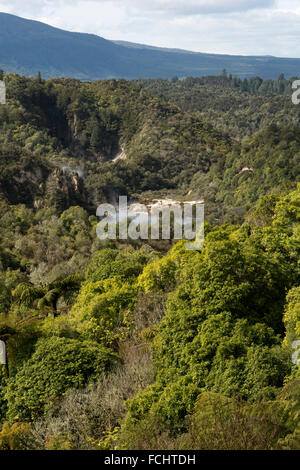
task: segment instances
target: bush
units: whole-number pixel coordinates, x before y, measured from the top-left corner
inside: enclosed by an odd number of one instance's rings
[[[58,405],[50,408],[45,416],[33,424],[33,434],[39,448],[54,448],[62,450],[69,444],[73,450],[93,449],[97,443],[103,445],[103,440],[106,441],[106,436],[110,436],[111,431],[120,425],[126,412],[125,401],[136,394],[140,390],[148,386],[153,380],[153,371],[149,352],[136,347],[128,342],[127,347],[123,343],[123,354],[124,364],[91,385],[79,390],[71,390],[61,401]]]
[[[272,416],[268,407],[261,404],[255,407],[251,407],[245,403],[232,399],[223,396],[218,394],[205,392],[198,397],[188,432],[184,439],[183,448],[187,449],[208,450],[270,450],[276,448],[278,439],[284,435],[285,428],[279,417],[274,414]]]
[[[86,277],[89,282],[95,282],[109,278],[116,277],[126,281],[136,277],[141,273],[145,265],[149,262],[150,256],[143,250],[134,251],[128,250],[122,250],[120,251],[107,248],[99,251],[94,254],[86,272]]]
[[[105,344],[109,345],[121,339],[122,335],[128,333],[132,325],[132,312],[136,295],[136,290],[128,283],[121,281],[117,278],[102,281],[86,283],[81,290],[77,300],[70,312],[69,318],[73,327],[85,338],[92,339]]]
[[[33,439],[32,438],[30,425],[27,423],[15,423],[11,425],[8,423],[4,423],[2,429],[0,433],[0,450],[24,450],[29,449],[32,444]]]
[[[104,347],[92,342],[85,341],[81,342],[77,340],[53,337],[39,340],[35,351],[31,358],[19,369],[15,377],[9,378],[6,396],[8,403],[8,416],[13,420],[25,419],[30,420],[44,413],[47,408],[56,400],[64,395],[68,389],[82,387],[89,381],[101,376],[117,362],[117,356]]]
[[[294,287],[288,294],[287,299],[287,303],[284,316],[284,322],[286,330],[286,340],[287,344],[291,345],[293,341],[300,338],[300,287]]]

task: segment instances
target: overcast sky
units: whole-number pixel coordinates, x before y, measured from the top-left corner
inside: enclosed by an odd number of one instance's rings
[[[115,39],[167,47],[179,48],[203,52],[251,55],[274,55],[284,57],[300,57],[300,0],[130,0],[14,0],[6,1],[0,0],[0,11],[14,14],[23,17],[42,21],[54,26],[73,31],[94,33],[108,39]]]

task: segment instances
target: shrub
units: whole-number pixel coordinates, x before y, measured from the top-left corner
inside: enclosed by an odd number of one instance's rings
[[[0,450],[25,450],[31,447],[32,441],[31,428],[28,423],[15,423],[11,425],[8,423],[4,423],[1,430],[0,435]]]
[[[274,414],[272,416],[268,407],[261,404],[254,408],[240,401],[228,398],[218,394],[205,392],[200,395],[197,400],[188,433],[184,439],[183,448],[187,449],[208,450],[270,450],[276,447],[278,439],[284,435],[285,428],[279,417]]]
[[[145,265],[149,262],[150,256],[143,250],[134,251],[130,250],[122,250],[120,251],[107,248],[99,251],[94,254],[86,272],[86,277],[89,282],[95,282],[109,278],[116,277],[126,281],[133,279],[141,273]]]
[[[88,283],[83,286],[76,302],[70,312],[69,318],[73,327],[84,337],[90,339],[109,345],[120,339],[122,335],[128,333],[132,325],[132,312],[134,305],[136,294],[136,290],[128,283],[120,281],[118,278],[113,278],[102,281]]]
[[[126,412],[124,401],[137,394],[136,393],[153,382],[153,372],[149,352],[136,347],[130,342],[123,346],[123,352],[122,356],[124,364],[98,380],[93,384],[79,390],[71,390],[57,405],[49,408],[47,414],[33,424],[33,434],[39,448],[52,447],[62,450],[68,442],[73,450],[94,449],[95,447],[99,450],[97,443],[101,444],[102,448],[114,429],[120,425]]]
[[[9,378],[6,396],[8,403],[8,415],[12,420],[27,419],[32,419],[44,413],[51,403],[64,395],[68,389],[82,387],[89,381],[101,376],[117,362],[116,355],[104,347],[92,342],[64,338],[53,337],[45,339],[40,339],[33,355],[18,371],[15,377]]]

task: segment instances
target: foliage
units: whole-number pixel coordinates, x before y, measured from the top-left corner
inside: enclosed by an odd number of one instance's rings
[[[101,342],[108,345],[112,345],[116,341],[121,338],[123,334],[127,334],[131,326],[131,314],[135,299],[135,289],[128,283],[122,282],[116,278],[112,278],[103,281],[99,281],[95,283],[87,283],[82,289],[75,304],[70,312],[70,320],[73,326],[83,337]]]
[[[117,356],[107,349],[92,342],[81,342],[75,339],[59,338],[54,336],[49,338],[40,339],[32,356],[18,371],[15,377],[9,378],[7,387],[6,396],[8,404],[8,416],[14,420],[33,419],[49,407],[57,398],[61,396],[69,389],[82,387],[90,380],[94,379],[108,370],[117,362]]]
[[[61,218],[65,229],[74,215],[82,221],[71,233],[75,237],[79,228],[87,224],[88,219],[78,208],[72,210],[69,206],[79,206],[94,214],[98,204],[105,201],[114,201],[120,194],[143,200],[152,200],[158,194],[173,194],[183,200],[192,191],[193,198],[205,198],[208,220],[214,223],[230,219],[240,222],[242,217],[262,195],[272,191],[280,192],[283,184],[289,188],[296,182],[299,169],[298,107],[292,105],[290,97],[285,94],[291,91],[291,80],[282,80],[271,82],[254,79],[244,81],[222,77],[211,77],[171,82],[158,80],[131,83],[121,80],[86,83],[68,79],[36,80],[9,74],[5,76],[9,104],[0,109],[0,193],[3,200],[15,204],[22,203],[35,208],[52,207],[58,214],[68,209],[69,215]],[[127,159],[118,159],[122,150]],[[217,123],[218,127],[212,126],[210,122]],[[161,95],[166,95],[170,103]]]
[[[276,449],[278,440],[286,434],[286,427],[281,419],[279,413],[272,413],[267,404],[261,403],[255,406],[250,406],[245,403],[211,392],[204,392],[197,399],[188,434],[185,436],[183,447],[187,449],[212,450],[269,450]]]
[[[0,450],[23,450],[27,449],[31,438],[31,429],[29,424],[25,423],[15,423],[11,425],[8,423],[4,423],[1,430],[0,435]]]
[[[286,339],[289,345],[295,340],[300,337],[300,287],[295,287],[289,291],[287,298],[287,303],[284,316],[284,322],[287,334]]]
[[[153,349],[153,360],[156,371],[156,382],[128,403],[128,426],[152,416],[159,420],[161,428],[181,432],[185,427],[184,417],[191,412],[197,395],[202,391],[212,391],[231,397],[238,396],[250,402],[274,399],[292,368],[289,348],[282,347],[279,334],[283,336],[282,313],[284,308],[286,293],[299,279],[298,265],[299,251],[299,236],[297,243],[297,255],[295,255],[293,241],[298,229],[292,224],[278,232],[278,217],[275,216],[273,224],[268,227],[248,230],[247,226],[214,228],[207,236],[202,252],[194,252],[187,265],[182,269],[180,285],[169,295],[166,314],[155,337]],[[279,201],[274,213],[278,214],[282,201]]]
[[[87,83],[65,79],[24,78],[17,75],[5,75],[9,104],[0,108],[0,339],[6,342],[9,376],[0,369],[0,445],[5,448],[70,449],[176,449],[180,448],[281,449],[299,448],[299,366],[292,363],[292,342],[299,339],[299,231],[300,189],[296,184],[299,173],[299,135],[298,110],[287,104],[290,81],[237,80],[224,74],[220,77],[131,83],[124,80]],[[206,200],[205,246],[199,251],[186,251],[185,241],[98,240],[96,206],[104,201],[116,204],[120,193],[145,204],[163,198]],[[217,128],[207,122],[216,118]],[[175,102],[168,102],[159,92]]]
[[[124,281],[129,281],[135,278],[142,272],[144,267],[154,255],[147,255],[146,251],[140,250],[135,251],[123,250],[120,251],[107,248],[97,252],[93,256],[86,272],[86,279],[90,282],[95,282],[114,277]]]

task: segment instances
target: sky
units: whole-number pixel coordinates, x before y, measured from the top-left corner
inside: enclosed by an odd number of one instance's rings
[[[14,14],[25,18],[37,20],[70,31],[93,33],[108,39],[129,41],[163,47],[178,48],[201,52],[249,55],[272,55],[282,57],[300,57],[300,0],[102,0],[9,0],[0,0],[0,11]]]

